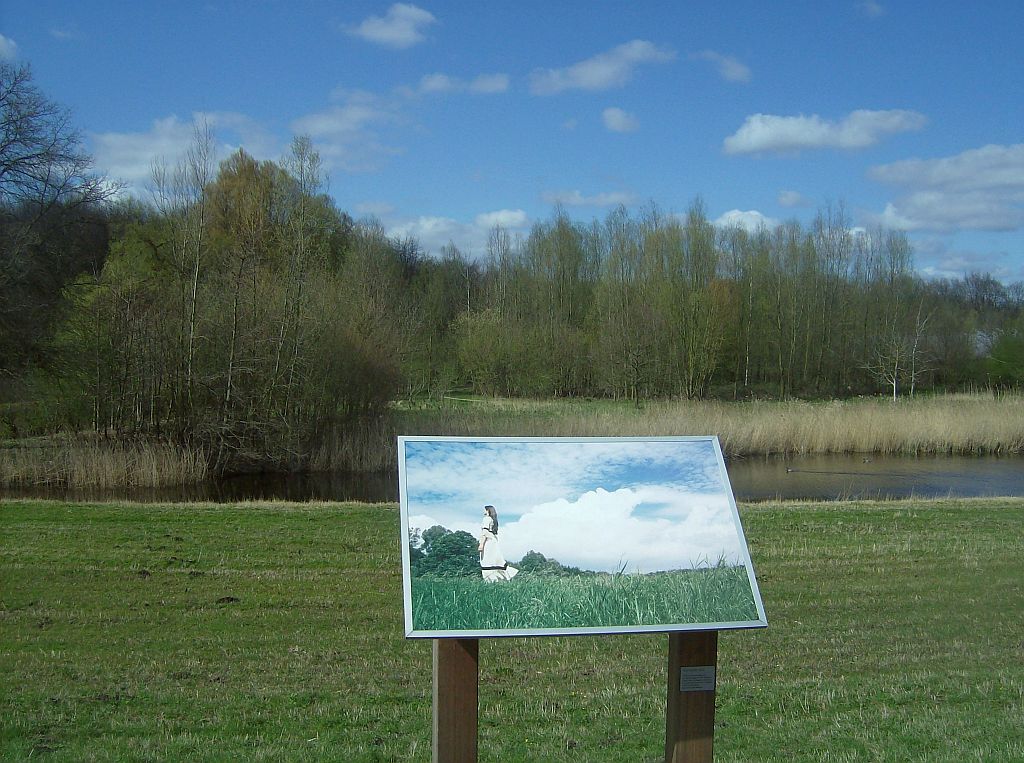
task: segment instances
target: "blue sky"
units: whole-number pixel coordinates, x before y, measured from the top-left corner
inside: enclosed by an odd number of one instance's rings
[[[428,2],[64,2],[0,3],[0,59],[31,63],[37,84],[47,95],[69,107],[100,167],[143,193],[153,159],[175,160],[190,138],[192,119],[203,118],[214,128],[223,154],[241,145],[259,158],[278,159],[295,134],[309,133],[328,164],[331,196],[356,218],[374,214],[392,233],[415,235],[433,253],[450,240],[472,257],[484,254],[487,229],[496,222],[523,233],[560,203],[576,219],[589,221],[621,202],[634,210],[653,200],[667,212],[682,212],[700,195],[712,220],[752,224],[793,219],[809,222],[824,205],[844,204],[855,227],[883,223],[909,231],[922,273],[948,276],[983,269],[1006,281],[1024,280],[1024,59],[1020,47],[1024,5],[1014,0],[979,3],[870,0],[845,2]]]
[[[683,568],[717,562],[720,556],[735,564],[746,561],[725,471],[710,439],[679,441],[524,441],[406,440],[402,503],[405,526],[422,530],[437,524],[478,535],[485,504],[495,505],[500,520],[499,536],[506,558],[516,560],[532,549],[567,564],[593,570],[643,572]]]

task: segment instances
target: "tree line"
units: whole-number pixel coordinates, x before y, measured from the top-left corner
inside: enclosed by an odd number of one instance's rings
[[[822,209],[808,226],[795,221],[756,231],[714,226],[699,199],[682,215],[667,214],[653,204],[633,213],[621,206],[599,220],[576,222],[560,207],[521,236],[495,226],[483,251],[470,256],[451,243],[434,257],[413,238],[394,238],[375,220],[354,221],[327,193],[323,164],[309,138],[297,137],[280,161],[258,160],[241,149],[218,163],[211,131],[197,126],[189,150],[177,163],[156,165],[145,198],[127,197],[108,179],[94,173],[66,114],[34,89],[28,70],[0,63],[0,109],[21,140],[0,145],[0,397],[6,434],[60,429],[203,444],[219,465],[247,458],[262,464],[299,465],[340,426],[381,414],[396,397],[422,398],[465,389],[487,395],[687,399],[900,394],[970,385],[1013,386],[1024,382],[1024,284],[1004,285],[984,273],[951,280],[921,278],[913,269],[911,246],[902,231],[855,229],[842,206]],[[39,164],[39,146],[55,149]]]

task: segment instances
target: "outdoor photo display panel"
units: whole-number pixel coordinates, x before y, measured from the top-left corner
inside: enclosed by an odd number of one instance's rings
[[[708,630],[764,627],[767,622],[717,437],[639,438],[473,438],[408,436],[398,438],[405,630],[408,637],[432,638]]]

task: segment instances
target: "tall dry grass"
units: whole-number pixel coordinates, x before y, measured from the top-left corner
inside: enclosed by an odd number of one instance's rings
[[[33,446],[0,450],[0,484],[10,486],[55,485],[77,488],[160,487],[199,482],[207,476],[208,460],[202,449],[191,449],[163,443],[137,443],[122,445],[110,445],[86,441],[64,441]]]
[[[719,435],[724,451],[733,455],[836,453],[877,453],[907,455],[942,454],[1024,454],[1024,396],[994,397],[980,394],[925,397],[896,401],[878,398],[823,402],[653,402],[639,408],[596,401],[451,401],[445,407],[428,410],[401,412],[396,416],[396,433],[466,436],[640,436]]]

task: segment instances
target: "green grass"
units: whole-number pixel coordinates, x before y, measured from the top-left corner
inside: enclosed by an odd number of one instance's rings
[[[9,760],[260,760],[425,761],[430,759],[430,641],[402,639],[399,515],[394,505],[112,505],[10,502],[0,505],[0,756]],[[724,632],[720,638],[716,761],[1024,761],[1024,661],[1021,620],[1024,604],[1024,499],[958,501],[740,506],[770,624],[766,630]],[[667,636],[654,635],[487,639],[481,642],[481,761],[659,761],[663,754]]]
[[[561,577],[520,575],[507,583],[488,583],[479,578],[414,578],[412,585],[412,605],[415,630],[443,630],[474,631],[501,629],[548,629],[577,627],[644,626],[752,621],[758,618],[745,567],[721,566],[710,568],[643,575],[592,575]]]

